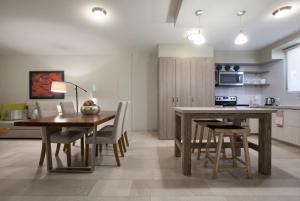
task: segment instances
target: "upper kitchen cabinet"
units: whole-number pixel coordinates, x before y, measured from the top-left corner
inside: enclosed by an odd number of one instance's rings
[[[197,106],[202,107],[214,105],[214,63],[213,58],[160,58],[159,63],[159,133],[160,139],[174,139],[174,107],[182,107]]]

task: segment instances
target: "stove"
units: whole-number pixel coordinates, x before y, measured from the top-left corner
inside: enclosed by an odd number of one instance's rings
[[[215,96],[215,105],[220,106],[236,106],[237,104],[237,96]]]
[[[237,104],[237,96],[215,96],[215,105],[218,106],[246,106],[246,107],[250,105],[248,104]]]

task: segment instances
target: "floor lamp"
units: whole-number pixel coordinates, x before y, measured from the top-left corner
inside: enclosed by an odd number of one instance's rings
[[[66,87],[67,89],[66,84],[70,84],[74,86],[75,86],[76,100],[76,111],[78,114],[78,89],[80,89],[85,92],[87,93],[88,91],[79,86],[78,85],[71,82],[63,81],[53,81],[51,84],[51,92],[61,93],[65,93],[67,92]]]

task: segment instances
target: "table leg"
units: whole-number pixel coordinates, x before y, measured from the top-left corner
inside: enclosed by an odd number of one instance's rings
[[[271,122],[272,114],[265,114],[264,117],[259,119],[259,138],[258,142],[259,148],[259,163],[258,168],[260,173],[263,174],[267,175],[271,175]]]
[[[179,157],[181,156],[181,152],[176,143],[176,141],[180,142],[181,144],[181,118],[180,116],[175,114],[175,138],[174,142],[175,146],[174,144],[175,148],[175,157]]]
[[[51,171],[53,169],[52,160],[52,152],[51,148],[50,133],[49,135],[47,127],[42,127],[42,133],[44,140],[45,138],[46,149],[47,163],[47,167],[48,171]]]
[[[92,142],[92,147],[91,162],[91,171],[94,171],[95,169],[95,159],[96,143],[97,128],[96,125],[93,129],[93,133],[92,140],[93,144]]]
[[[181,134],[183,141],[182,152],[182,167],[183,175],[188,176],[192,175],[191,174],[191,141],[192,123],[192,119],[190,115],[186,114],[185,113],[182,117],[181,124]]]

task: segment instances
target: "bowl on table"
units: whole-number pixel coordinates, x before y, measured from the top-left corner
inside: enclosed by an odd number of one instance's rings
[[[100,112],[100,107],[98,105],[94,105],[92,106],[81,106],[81,107],[80,109],[82,114],[87,115],[92,115],[99,114]]]

